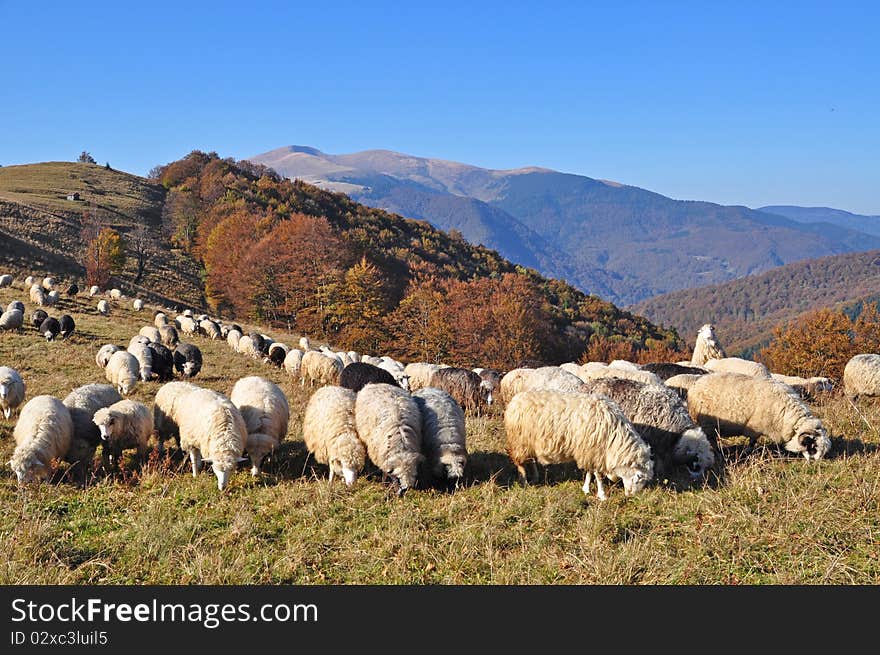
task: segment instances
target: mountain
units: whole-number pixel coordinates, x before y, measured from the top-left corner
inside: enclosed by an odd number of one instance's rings
[[[771,338],[773,327],[778,324],[791,321],[806,312],[825,307],[838,307],[857,312],[862,303],[880,300],[880,249],[865,252],[844,254],[789,264],[764,273],[716,285],[678,291],[649,299],[634,305],[630,309],[655,321],[674,326],[685,339],[692,343],[699,327],[706,322],[714,323],[721,341],[730,354],[751,352]]]
[[[803,223],[826,223],[848,229],[860,231],[876,236],[880,236],[880,216],[872,215],[860,215],[842,210],[824,207],[806,207],[779,205],[760,207],[758,211],[775,214]]]
[[[251,161],[267,165],[285,176],[305,180],[324,188],[345,193],[360,203],[428,221],[442,229],[457,229],[467,240],[498,250],[502,255],[553,277],[561,277],[586,292],[597,294],[624,305],[667,292],[731,280],[799,260],[880,247],[880,236],[868,235],[844,226],[822,223],[807,223],[739,206],[723,206],[707,202],[676,200],[633,186],[535,167],[506,170],[490,170],[466,164],[381,150],[335,155],[307,146],[289,146],[251,157]]]

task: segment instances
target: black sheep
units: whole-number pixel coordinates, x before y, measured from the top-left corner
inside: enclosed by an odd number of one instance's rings
[[[61,332],[61,328],[58,320],[52,317],[49,317],[44,320],[39,329],[40,331],[45,337],[47,341],[52,341]]]
[[[354,362],[345,367],[340,374],[339,385],[356,392],[360,391],[366,384],[373,383],[385,383],[395,386],[399,386],[391,373],[386,370],[368,363]]]
[[[690,374],[703,375],[709,372],[703,368],[672,363],[649,363],[641,366],[642,370],[648,371],[655,374],[664,382],[671,377],[682,374]]]
[[[34,311],[31,318],[32,323],[35,329],[39,330],[43,323],[48,317],[48,313],[43,310],[39,309]]]
[[[196,376],[199,372],[202,365],[202,355],[200,349],[193,344],[182,342],[177,345],[174,353],[174,369],[184,377],[191,378]]]
[[[77,284],[75,283],[69,286],[66,291],[66,295],[70,297],[76,296],[79,292],[79,288]]]
[[[255,351],[261,355],[266,355],[268,347],[264,338],[260,333],[253,332],[249,334],[249,335],[252,340]]]
[[[61,337],[65,339],[73,333],[75,329],[75,320],[69,315],[65,314],[60,317],[59,322],[60,331]]]
[[[160,343],[151,343],[146,345],[152,352],[152,372],[160,382],[172,381],[174,377],[175,362],[174,353],[164,345]]]

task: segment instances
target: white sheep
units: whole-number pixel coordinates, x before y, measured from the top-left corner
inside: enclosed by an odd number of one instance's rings
[[[251,475],[259,475],[263,459],[278,447],[287,434],[290,415],[289,403],[284,393],[278,385],[265,378],[257,376],[250,376],[237,380],[229,397],[232,403],[239,409],[247,427],[247,436],[245,448],[251,461],[252,466]]]
[[[283,365],[284,370],[292,377],[300,377],[301,373],[301,366],[304,353],[301,349],[291,349],[285,357]]]
[[[0,314],[0,330],[15,330],[20,331],[24,323],[24,317],[22,312],[16,308],[11,310],[7,310]]]
[[[771,373],[771,377],[776,380],[788,385],[793,389],[803,398],[812,397],[822,392],[830,392],[833,388],[833,384],[832,380],[826,377],[817,377],[805,378],[798,376],[792,376],[774,373]]]
[[[508,403],[517,393],[529,390],[579,391],[583,386],[583,379],[559,367],[548,366],[535,369],[529,368],[514,369],[503,376],[500,383],[499,392],[503,400]]]
[[[105,369],[112,355],[117,351],[122,350],[120,347],[113,344],[106,344],[101,347],[96,355],[96,363],[100,368]]]
[[[162,337],[159,329],[155,327],[151,326],[143,326],[139,331],[139,335],[147,338],[149,342],[156,343],[162,343]]]
[[[9,420],[13,412],[23,401],[26,393],[26,385],[20,374],[14,369],[4,366],[0,366],[0,406],[6,419]]]
[[[149,447],[148,442],[153,430],[153,417],[148,407],[140,402],[124,399],[108,407],[97,410],[94,415],[93,422],[98,427],[103,444],[102,457],[106,469],[110,466],[117,466],[122,450],[128,448],[136,448],[139,457],[143,458]]]
[[[109,314],[110,308],[109,303],[104,299],[100,299],[97,304],[97,310],[100,315],[106,316]]]
[[[180,315],[175,320],[176,325],[178,326],[181,332],[188,336],[191,336],[195,334],[197,330],[197,324],[192,318],[184,315]]]
[[[390,373],[400,387],[405,390],[410,390],[409,378],[405,371],[405,367],[399,362],[387,356],[383,356],[380,361],[376,366]]]
[[[703,324],[699,330],[697,335],[693,353],[689,365],[703,367],[709,359],[720,359],[726,357],[725,351],[719,342],[715,333],[715,327],[711,324]]]
[[[614,378],[634,380],[646,384],[663,384],[662,380],[655,374],[647,371],[618,366],[607,366],[599,362],[591,362],[581,368],[581,379],[585,381],[607,378]]]
[[[861,396],[873,397],[880,396],[880,354],[864,353],[852,357],[845,366],[843,375],[844,393],[850,398],[854,400]]]
[[[228,344],[233,351],[237,351],[239,341],[242,337],[242,333],[238,330],[234,329],[230,329],[227,334],[226,339]]]
[[[100,293],[100,289],[101,288],[96,285],[92,285],[89,290],[89,297],[93,297]]]
[[[136,311],[141,311],[144,309],[145,305],[144,301],[139,298],[137,298],[133,300],[133,309]]]
[[[398,481],[400,495],[416,485],[419,465],[424,459],[421,450],[421,416],[418,406],[410,393],[398,387],[386,384],[367,384],[357,394],[355,405],[355,422],[357,433],[366,446],[369,459],[386,475],[390,475]]]
[[[766,378],[771,378],[769,370],[763,364],[737,357],[728,357],[724,358],[715,358],[707,360],[703,367],[711,372],[720,373],[724,372]]]
[[[329,480],[332,485],[335,476],[342,476],[347,486],[353,485],[366,462],[366,447],[358,436],[354,413],[356,398],[355,392],[335,385],[329,385],[320,388],[312,395],[306,407],[303,422],[303,437],[306,447],[318,463],[327,465],[330,469]]]
[[[702,377],[702,374],[680,374],[670,377],[665,381],[665,385],[675,391],[682,399],[687,399],[688,391],[699,378]]]
[[[360,354],[355,351],[348,351],[347,353],[352,363],[360,362]]]
[[[168,316],[163,312],[157,312],[154,317],[154,327],[160,329],[164,326],[169,325]]]
[[[47,296],[45,290],[38,284],[34,284],[30,287],[29,294],[31,302],[39,306],[47,306]]]
[[[57,284],[57,282],[55,278],[51,276],[48,276],[43,279],[41,287],[48,292],[53,290]]]
[[[654,466],[650,448],[617,405],[606,397],[587,393],[536,390],[520,392],[508,402],[504,417],[508,453],[523,480],[527,480],[523,464],[528,461],[546,465],[573,461],[585,472],[584,493],[589,495],[592,477],[596,477],[598,498],[602,500],[607,498],[602,482],[604,477],[614,480],[622,478],[626,495],[632,495],[641,490],[653,478]]]
[[[107,381],[114,385],[123,396],[128,395],[134,388],[138,382],[140,374],[140,365],[138,359],[129,352],[120,350],[112,354],[105,369],[105,374]]]
[[[404,369],[404,374],[408,377],[409,389],[413,391],[429,386],[430,380],[433,373],[440,369],[439,365],[423,362],[416,362],[405,365]]]
[[[121,299],[123,294],[122,293],[120,289],[116,288],[110,290],[110,298],[117,301]]]
[[[0,288],[8,287],[12,286],[13,276],[9,274],[0,275]]]
[[[151,380],[153,374],[152,369],[153,364],[152,357],[152,352],[146,343],[133,341],[129,345],[127,351],[136,358],[138,362],[141,380],[145,382]],[[146,339],[142,335],[132,339]]]
[[[310,341],[308,337],[303,336],[299,340],[299,344],[300,348],[305,352],[311,351],[311,346]]]
[[[24,283],[24,288],[29,289],[32,285],[36,283],[36,278],[32,275],[30,275],[25,278]]]
[[[193,476],[197,476],[203,458],[211,462],[220,490],[224,490],[238,461],[243,461],[242,454],[247,440],[247,428],[241,413],[229,399],[221,394],[212,390],[200,388],[184,394],[178,401],[177,421],[179,429],[181,449],[188,453],[191,461]]]
[[[339,376],[343,368],[341,362],[338,358],[326,355],[319,351],[310,350],[304,354],[301,364],[301,385],[303,385],[308,381],[310,385],[316,382],[320,385],[337,385],[339,381]]]
[[[113,386],[105,384],[88,384],[75,388],[62,402],[69,410],[73,423],[73,436],[65,459],[85,473],[93,459],[96,448],[100,443],[101,439],[100,431],[93,421],[94,415],[98,410],[112,405],[123,399]]]
[[[205,318],[199,322],[199,328],[204,335],[212,340],[215,340],[221,337],[220,327],[212,320]]]
[[[13,432],[16,446],[9,464],[16,475],[19,484],[48,479],[51,473],[50,465],[53,459],[63,459],[69,448],[73,432],[73,425],[70,412],[59,399],[48,395],[41,395],[33,398],[24,405]]]
[[[747,436],[750,440],[749,450],[753,448],[759,436],[764,436],[776,443],[785,444],[785,450],[796,453],[802,453],[807,460],[817,460],[825,456],[831,447],[831,442],[822,424],[790,387],[771,378],[756,377],[732,373],[710,373],[699,378],[689,389],[687,400],[689,412],[697,423],[709,434],[724,436]]]
[[[180,401],[187,394],[202,387],[183,381],[173,381],[162,385],[154,397],[153,406],[153,416],[154,426],[157,432],[159,440],[159,449],[162,453],[164,441],[170,437],[174,437],[180,448],[180,436],[178,423],[180,415]]]
[[[260,354],[253,339],[250,335],[242,335],[238,340],[236,344],[236,350],[238,353],[246,355],[254,359],[258,359]]]
[[[419,407],[422,418],[422,450],[432,474],[438,478],[444,477],[456,480],[463,477],[467,459],[465,414],[458,402],[446,391],[431,387],[427,387],[413,392],[413,397]]]

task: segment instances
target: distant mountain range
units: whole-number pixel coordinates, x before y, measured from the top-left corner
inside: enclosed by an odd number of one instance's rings
[[[827,223],[848,229],[860,231],[876,236],[880,236],[880,216],[859,215],[842,210],[824,207],[804,207],[779,205],[758,208],[759,211],[775,214],[803,223]]]
[[[880,248],[880,230],[869,235],[838,220],[808,220],[736,206],[724,206],[707,202],[675,200],[637,187],[535,167],[506,170],[492,170],[455,162],[417,157],[381,149],[334,156],[308,146],[288,146],[249,158],[291,178],[298,178],[330,190],[342,192],[361,203],[427,221],[444,230],[457,230],[469,241],[495,249],[508,259],[552,277],[564,279],[582,289],[625,305],[671,291],[727,281],[803,259]]]

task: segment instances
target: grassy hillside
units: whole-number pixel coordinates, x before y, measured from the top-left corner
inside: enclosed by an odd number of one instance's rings
[[[86,211],[94,213],[102,223],[125,235],[138,225],[146,225],[153,240],[149,248],[149,261],[141,284],[135,285],[136,267],[131,257],[125,270],[113,279],[114,284],[147,297],[196,305],[204,304],[198,266],[188,257],[168,247],[161,235],[160,222],[166,189],[137,176],[92,164],[69,162],[47,162],[36,164],[0,167],[0,236],[10,247],[0,249],[0,268],[24,275],[44,275],[49,273],[82,283],[84,276],[80,253],[84,244],[81,235],[83,215]],[[80,192],[81,201],[66,200],[66,195],[72,191]]]
[[[359,480],[353,488],[328,487],[325,469],[308,461],[301,438],[301,418],[308,394],[282,372],[230,352],[225,344],[194,337],[206,363],[195,383],[228,393],[237,378],[257,373],[278,382],[290,399],[292,418],[286,443],[255,480],[245,467],[234,475],[227,493],[219,493],[210,470],[193,479],[172,444],[168,461],[150,461],[142,471],[127,457],[117,477],[96,476],[85,489],[72,485],[60,467],[56,482],[19,490],[8,465],[0,469],[0,584],[117,583],[306,583],[446,584],[577,583],[739,584],[743,583],[870,584],[880,583],[880,452],[880,408],[868,402],[855,408],[836,397],[814,406],[835,435],[832,458],[812,465],[767,447],[738,462],[742,441],[726,443],[727,479],[715,488],[688,489],[661,482],[629,500],[616,484],[606,503],[583,497],[580,477],[569,467],[551,467],[546,484],[520,487],[504,451],[504,434],[499,414],[468,419],[469,466],[459,489],[419,488],[398,499],[373,475]],[[127,303],[114,303],[110,317],[96,316],[91,300],[78,299],[57,308],[75,316],[79,331],[66,342],[46,343],[32,329],[20,334],[0,332],[0,364],[16,367],[28,382],[28,398],[45,393],[63,397],[76,385],[104,381],[93,356],[103,342],[124,343],[153,317],[151,309],[135,314]],[[0,456],[5,463],[11,454],[13,421],[0,420]],[[139,384],[132,397],[149,404],[160,384]],[[28,298],[22,288],[0,289],[0,303]],[[291,344],[298,335],[265,330],[277,339]]]
[[[721,284],[670,293],[641,302],[629,308],[653,321],[674,326],[692,347],[699,326],[707,322],[714,323],[724,346],[732,354],[745,351],[749,353],[770,339],[774,325],[792,320],[804,313],[819,308],[830,307],[856,310],[863,303],[877,300],[880,295],[880,249],[866,252],[833,256],[791,264],[760,274]]]

